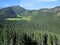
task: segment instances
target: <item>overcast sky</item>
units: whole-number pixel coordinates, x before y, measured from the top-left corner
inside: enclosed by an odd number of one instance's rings
[[[46,8],[51,8],[56,6],[60,6],[60,0],[1,0],[0,3],[0,7],[7,7],[11,6],[18,5],[26,9],[33,10],[31,9],[35,9]]]

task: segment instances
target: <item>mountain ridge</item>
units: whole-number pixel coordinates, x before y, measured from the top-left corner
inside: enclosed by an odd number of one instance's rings
[[[56,7],[50,9],[46,8],[44,8],[37,10],[27,10],[19,6],[12,6],[10,7],[5,8],[1,9],[0,10],[0,17],[8,18],[9,17],[17,17],[17,15],[25,16],[24,15],[30,16],[29,15],[33,16],[35,12],[37,15],[37,13],[40,14],[40,12],[44,13],[44,12],[48,14],[49,13],[56,13],[60,12],[60,6],[56,6]]]

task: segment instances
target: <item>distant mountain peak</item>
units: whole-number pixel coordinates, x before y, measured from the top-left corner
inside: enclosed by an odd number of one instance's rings
[[[60,6],[56,6],[55,8],[60,8]]]
[[[1,9],[0,10],[0,15],[4,15],[2,16],[6,18],[7,17],[16,17],[18,13],[18,15],[19,15],[25,12],[26,10],[23,8],[19,6],[10,6],[12,7],[8,7]]]
[[[53,10],[58,11],[60,10],[60,6],[55,6],[57,7],[52,8]]]

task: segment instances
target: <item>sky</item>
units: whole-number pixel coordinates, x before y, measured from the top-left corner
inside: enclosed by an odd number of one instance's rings
[[[31,10],[44,8],[54,8],[52,7],[60,6],[60,1],[58,0],[1,0],[0,3],[0,8],[4,7],[17,6],[18,5],[26,9]]]

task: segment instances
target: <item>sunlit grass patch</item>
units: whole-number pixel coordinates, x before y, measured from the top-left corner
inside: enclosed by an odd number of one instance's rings
[[[24,20],[31,21],[31,18],[27,17],[22,17],[18,18],[7,18],[4,20],[14,20],[12,21],[17,20]]]
[[[19,18],[6,18],[8,19],[4,19],[7,20],[22,20]]]
[[[21,20],[31,20],[31,18],[27,17],[22,17]]]

